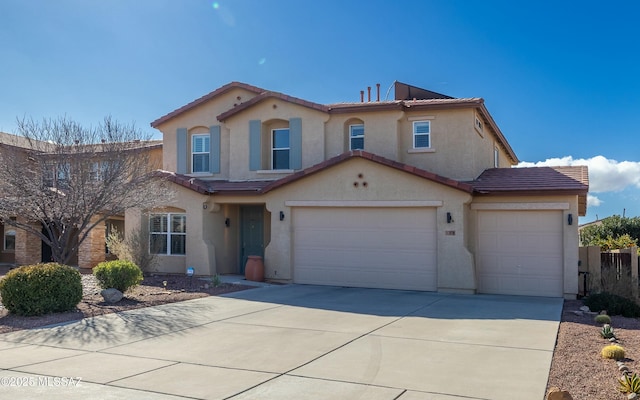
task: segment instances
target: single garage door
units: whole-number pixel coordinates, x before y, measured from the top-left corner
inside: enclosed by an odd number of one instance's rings
[[[477,256],[478,290],[483,293],[559,297],[563,296],[563,242],[562,227],[563,217],[561,211],[478,211],[478,249]]]
[[[310,284],[433,291],[437,288],[436,270],[436,259],[435,208],[417,207],[406,208],[306,207],[298,207],[293,210],[294,238],[294,282]]]

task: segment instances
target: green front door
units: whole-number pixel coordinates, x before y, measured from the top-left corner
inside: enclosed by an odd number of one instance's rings
[[[241,246],[240,253],[240,273],[244,274],[245,267],[248,256],[264,256],[264,206],[260,205],[258,206],[241,206],[240,211],[241,228],[240,239]]]

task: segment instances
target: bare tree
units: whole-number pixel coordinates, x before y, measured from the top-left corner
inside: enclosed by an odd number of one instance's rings
[[[18,121],[18,135],[5,135],[0,146],[0,218],[5,224],[22,229],[40,238],[43,243],[51,247],[53,261],[65,264],[78,252],[78,247],[86,238],[90,230],[112,216],[122,214],[128,208],[151,208],[161,200],[165,203],[172,195],[165,181],[155,175],[153,170],[162,166],[152,164],[148,148],[152,143],[133,125],[122,124],[107,116],[97,127],[85,127],[65,117],[56,119],[45,119],[41,122],[26,118]]]

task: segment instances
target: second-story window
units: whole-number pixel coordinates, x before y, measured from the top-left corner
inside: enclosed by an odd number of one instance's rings
[[[210,136],[207,134],[194,134],[192,137],[192,173],[209,172],[210,144]]]
[[[413,146],[415,149],[426,148],[431,148],[430,133],[430,121],[414,121],[413,124]]]
[[[364,124],[355,124],[349,126],[350,150],[364,150]]]
[[[290,147],[289,129],[272,129],[272,169],[276,170],[281,169],[289,169],[290,167],[289,161]]]

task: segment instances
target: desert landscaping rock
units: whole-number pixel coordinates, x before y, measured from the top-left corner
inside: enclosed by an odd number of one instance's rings
[[[2,333],[53,325],[85,318],[152,306],[194,299],[208,296],[224,294],[242,290],[253,289],[253,286],[226,283],[204,290],[190,289],[190,283],[184,275],[164,275],[146,276],[141,284],[127,291],[118,303],[106,303],[100,293],[100,289],[94,276],[89,273],[82,273],[83,298],[74,310],[61,313],[49,314],[37,317],[22,317],[11,314],[4,308],[0,306],[0,333]],[[0,271],[0,277],[9,270]],[[165,291],[163,282],[168,283]]]
[[[105,289],[100,292],[101,295],[107,303],[111,303],[111,304],[119,302],[123,297],[123,293],[118,290],[114,288],[108,288],[110,289]]]
[[[573,400],[573,398],[568,391],[563,391],[556,387],[552,387],[549,391],[546,398],[548,400]]]

